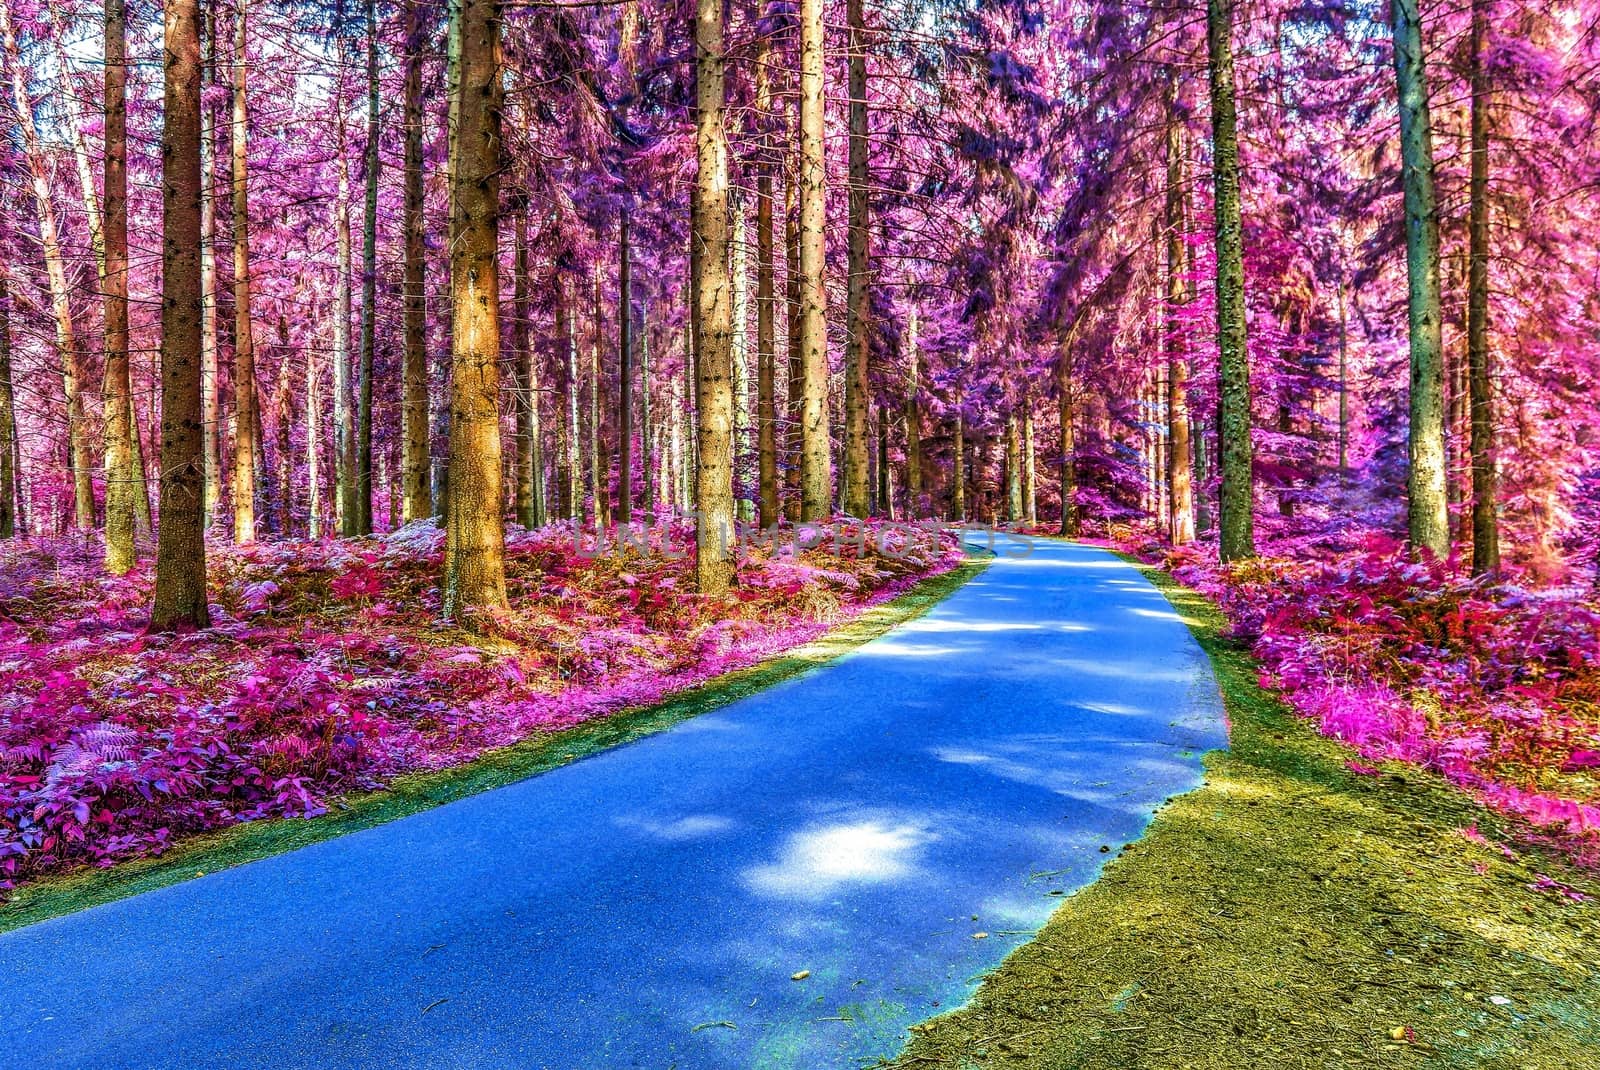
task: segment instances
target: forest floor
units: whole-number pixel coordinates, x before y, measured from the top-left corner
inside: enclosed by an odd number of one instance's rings
[[[1067,900],[1043,930],[989,975],[968,1007],[917,1026],[896,1068],[1193,1068],[1492,1067],[1510,1070],[1567,1070],[1592,1064],[1600,1043],[1600,908],[1596,876],[1523,839],[1511,820],[1478,804],[1438,775],[1394,761],[1371,770],[1258,685],[1258,665],[1213,604],[1154,568],[1146,568],[1210,654],[1230,718],[1231,748],[1206,755],[1206,784],[1163,807],[1142,839],[1125,849],[1098,880]]]
[[[437,620],[442,533],[426,524],[364,541],[212,548],[213,628],[191,634],[147,635],[141,627],[152,579],[148,567],[120,579],[104,575],[95,545],[34,542],[0,563],[0,931],[379,822],[509,781],[662,727],[803,670],[924,610],[971,573],[954,538],[930,531],[922,542],[886,550],[876,531],[831,533],[812,548],[752,548],[741,557],[738,587],[719,600],[690,594],[689,561],[666,546],[601,550],[562,526],[513,534],[506,557],[512,608],[475,635]]]

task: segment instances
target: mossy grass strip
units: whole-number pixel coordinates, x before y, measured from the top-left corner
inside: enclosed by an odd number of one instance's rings
[[[1211,660],[1230,718],[1231,748],[1206,754],[1206,783],[1162,807],[1143,837],[1113,860],[1099,880],[1066,899],[1036,939],[1013,952],[962,1009],[918,1025],[894,1066],[908,1070],[1026,1067],[1030,1070],[1178,1070],[1363,1070],[1373,1066],[1561,1070],[1593,1065],[1600,1046],[1600,906],[1534,888],[1542,874],[1595,894],[1600,879],[1523,846],[1507,858],[1498,846],[1510,836],[1500,819],[1439,778],[1405,764],[1383,763],[1376,776],[1350,769],[1353,752],[1319,733],[1257,684],[1257,665],[1243,645],[1230,639],[1218,608],[1160,571],[1139,566],[1185,620]],[[1462,834],[1475,827],[1488,844]]]
[[[818,667],[929,611],[988,565],[993,555],[974,555],[949,571],[922,581],[897,598],[868,609],[808,644],[743,670],[728,673],[648,707],[623,710],[562,731],[534,736],[456,767],[399,776],[385,790],[344,796],[331,802],[329,814],[310,819],[276,819],[238,825],[190,837],[159,856],[127,861],[106,869],[85,869],[23,885],[0,908],[0,933],[372,827],[487,790],[509,784],[656,733]]]

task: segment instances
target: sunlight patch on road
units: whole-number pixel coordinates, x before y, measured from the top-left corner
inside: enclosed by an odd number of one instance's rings
[[[786,898],[815,899],[830,895],[846,885],[880,883],[904,879],[912,874],[918,853],[935,838],[927,829],[912,824],[868,820],[851,823],[827,825],[793,834],[776,862],[747,870],[744,875],[746,885],[758,893]]]

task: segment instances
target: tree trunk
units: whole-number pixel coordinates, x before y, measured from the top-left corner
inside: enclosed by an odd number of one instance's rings
[[[786,381],[786,463],[784,477],[786,503],[785,516],[792,522],[800,520],[802,499],[801,480],[803,445],[803,423],[805,374],[799,327],[801,319],[801,280],[799,264],[799,240],[796,168],[785,181],[786,318],[787,370]]]
[[[733,448],[736,515],[740,521],[747,522],[754,518],[755,506],[751,496],[753,481],[750,466],[752,456],[750,445],[751,417],[749,399],[749,375],[748,226],[744,200],[739,190],[730,192],[730,214],[732,221],[732,235],[730,248],[732,325],[731,343],[734,444]]]
[[[276,428],[278,535],[289,539],[293,534],[294,503],[292,429],[294,402],[291,396],[291,354],[288,321],[286,316],[280,313],[277,326],[277,340],[279,355],[279,367],[275,395],[274,411]]]
[[[633,329],[631,245],[631,222],[628,208],[623,206],[619,223],[619,384],[618,393],[619,473],[617,517],[619,523],[628,524],[632,519],[633,481]]]
[[[351,381],[350,326],[352,309],[350,210],[350,181],[342,107],[338,112],[336,145],[335,248],[335,292],[333,360],[333,392],[335,507],[340,534],[348,537],[357,533],[358,516],[355,449],[350,405]]]
[[[1007,418],[1005,444],[1006,519],[1013,523],[1023,520],[1023,491],[1021,473],[1020,421],[1014,412]]]
[[[780,500],[778,482],[777,404],[775,375],[776,357],[775,231],[772,166],[770,160],[771,145],[763,141],[755,167],[756,193],[757,354],[758,502],[758,525],[765,530],[780,520]],[[773,112],[770,71],[772,52],[763,39],[756,60],[756,112],[762,121],[767,121]]]
[[[13,100],[24,150],[29,165],[38,216],[40,236],[55,327],[57,355],[61,363],[68,427],[68,452],[74,487],[73,514],[76,527],[90,531],[95,523],[92,459],[81,392],[82,375],[70,305],[70,295],[49,184],[50,170],[33,118],[32,105],[26,86],[27,69],[21,60],[10,14],[10,0],[0,1],[0,27],[7,67],[11,73]]]
[[[1037,479],[1035,454],[1034,414],[1031,394],[1025,391],[1023,413],[1021,418],[1022,482],[1023,507],[1022,518],[1030,528],[1037,524]]]
[[[853,516],[864,516],[867,511],[868,434],[870,325],[869,200],[869,173],[866,57],[864,0],[846,0],[846,18],[848,30],[848,213],[847,345],[845,383],[845,433],[842,511]]]
[[[1190,432],[1187,400],[1189,364],[1178,321],[1178,309],[1188,302],[1188,287],[1185,279],[1186,181],[1182,126],[1169,101],[1166,146],[1167,152],[1166,227],[1167,311],[1165,326],[1167,354],[1167,399],[1166,416],[1168,436],[1167,475],[1169,498],[1168,535],[1173,546],[1187,545],[1195,539],[1192,482]]]
[[[12,539],[20,532],[16,504],[19,498],[17,480],[17,432],[12,360],[9,278],[7,266],[0,262],[0,539]]]
[[[582,520],[583,506],[581,491],[580,430],[580,378],[575,325],[568,302],[568,292],[565,285],[558,282],[556,311],[558,343],[566,350],[566,481],[564,485],[565,516],[575,522]]]
[[[965,471],[965,456],[966,450],[964,417],[961,408],[961,396],[958,390],[956,397],[954,425],[951,503],[951,518],[957,522],[965,521],[967,516],[967,501]]]
[[[725,73],[723,6],[720,0],[696,0],[696,117],[697,189],[690,238],[699,250],[699,272],[694,317],[698,325],[699,353],[696,389],[698,416],[696,586],[702,595],[721,596],[732,583],[735,567],[731,544],[734,521],[731,443],[733,404],[730,380],[732,357],[732,319],[728,224],[728,146],[724,123]]]
[[[201,136],[202,168],[202,243],[200,252],[202,280],[202,403],[204,470],[204,520],[208,528],[217,521],[222,498],[223,462],[223,436],[221,432],[218,326],[218,285],[216,263],[216,165],[218,134],[213,106],[204,102],[204,92],[215,66],[217,5],[207,4],[203,17],[205,61],[202,67],[202,132]]]
[[[590,402],[589,414],[591,491],[595,526],[600,531],[609,525],[611,517],[609,490],[610,460],[604,433],[604,417],[607,409],[602,351],[603,322],[602,317],[602,293],[598,267],[591,280],[591,326],[589,356]]]
[[[426,323],[426,241],[423,130],[423,70],[428,31],[421,4],[412,4],[407,15],[404,97],[404,287],[402,378],[402,493],[401,520],[407,523],[435,515],[430,486],[428,367]]]
[[[1446,482],[1439,218],[1435,190],[1431,123],[1425,63],[1417,0],[1391,0],[1399,104],[1407,253],[1410,350],[1410,405],[1408,491],[1409,532],[1413,550],[1444,558],[1450,549]]]
[[[1490,101],[1489,75],[1485,58],[1488,42],[1487,0],[1473,0],[1471,39],[1471,159],[1469,219],[1468,364],[1470,406],[1470,448],[1472,483],[1473,574],[1494,574],[1499,570],[1500,558],[1497,511],[1497,475],[1494,448],[1493,386],[1488,331],[1489,287],[1488,128]]]
[[[232,375],[235,406],[234,454],[232,492],[234,542],[245,546],[255,541],[256,422],[259,418],[255,372],[248,234],[248,120],[247,97],[247,32],[248,0],[237,0],[232,71],[232,218],[235,322],[234,361]]]
[[[1057,366],[1057,381],[1059,413],[1060,454],[1059,458],[1061,511],[1060,534],[1066,538],[1075,538],[1081,533],[1076,503],[1077,480],[1076,474],[1075,408],[1070,367],[1072,336],[1070,330],[1060,347]]]
[[[801,424],[801,520],[814,521],[831,514],[832,481],[828,403],[828,369],[825,312],[825,238],[826,218],[824,136],[825,132],[823,0],[800,0],[799,12],[801,45],[799,114],[800,145],[798,234],[800,294],[799,341],[803,381]]]
[[[106,519],[105,552],[107,570],[114,575],[123,575],[135,565],[136,481],[142,482],[142,473],[136,472],[133,444],[134,421],[129,360],[126,91],[127,72],[125,0],[104,0],[104,165],[105,205],[102,270],[105,330],[104,407],[106,471]],[[9,452],[9,437],[2,445]],[[92,194],[92,183],[85,194]]]
[[[647,297],[642,304],[640,322],[641,328],[639,354],[639,391],[641,442],[641,471],[644,477],[643,494],[643,508],[647,519],[654,519],[657,481],[653,473],[652,464],[656,454],[656,444],[652,421],[651,386],[651,338],[649,301]]]
[[[907,514],[912,520],[922,516],[928,511],[924,499],[924,486],[921,409],[921,368],[918,309],[914,307],[909,311],[907,329],[908,373],[905,406],[905,462],[907,486]]]
[[[456,89],[456,154],[452,162],[451,279],[453,320],[449,490],[443,610],[446,617],[471,626],[471,611],[501,609],[507,606],[503,561],[504,541],[498,369],[499,346],[498,219],[502,153],[501,120],[503,91],[500,37],[501,11],[498,0],[462,0],[458,25],[459,78]]]
[[[1223,563],[1255,556],[1253,525],[1253,448],[1251,438],[1251,394],[1246,322],[1234,68],[1231,39],[1233,0],[1208,0],[1209,73],[1214,143],[1214,166],[1218,336],[1219,422],[1221,431],[1220,556]]]
[[[306,436],[308,503],[308,538],[314,541],[320,539],[324,534],[321,454],[323,445],[322,436],[322,388],[321,369],[317,345],[313,344],[306,348]]]
[[[209,626],[204,535],[204,475],[201,382],[201,323],[202,295],[199,253],[201,242],[201,99],[198,0],[165,0],[165,79],[162,145],[163,174],[162,427],[160,518],[151,630]]]
[[[518,520],[525,528],[539,528],[547,523],[543,467],[542,432],[540,416],[541,386],[537,359],[531,332],[530,253],[527,237],[527,203],[523,200],[516,218],[512,331],[517,391],[516,423],[517,451],[515,497]]]
[[[373,388],[377,287],[376,241],[380,155],[378,38],[379,27],[375,0],[366,0],[367,44],[367,140],[364,167],[364,206],[362,264],[362,317],[357,392],[354,531],[359,535],[371,534],[373,527]]]

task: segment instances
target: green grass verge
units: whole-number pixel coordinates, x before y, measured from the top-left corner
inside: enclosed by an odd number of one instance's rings
[[[1216,607],[1156,570],[1146,568],[1209,654],[1231,719],[1231,749],[1206,755],[1206,783],[1162,807],[1144,837],[1109,864],[1102,878],[1067,900],[1041,932],[987,977],[969,1006],[918,1026],[895,1066],[908,1070],[942,1068],[1294,1070],[1399,1067],[1565,1070],[1600,1065],[1600,906],[1529,889],[1542,873],[1594,893],[1595,878],[1525,850],[1510,858],[1460,835],[1472,823],[1494,840],[1502,822],[1439,779],[1410,767],[1387,763],[1378,777],[1348,770],[1351,751],[1324,737],[1257,685],[1256,665],[1245,650],[1227,639]]]
[[[23,885],[0,908],[0,932],[197,877],[374,826],[535,775],[661,731],[834,660],[900,624],[924,614],[987,566],[992,557],[971,557],[949,572],[924,580],[899,597],[869,609],[812,642],[754,666],[720,676],[654,706],[625,710],[563,731],[536,736],[452,768],[397,777],[386,790],[334,799],[329,814],[311,819],[280,819],[243,824],[188,838],[161,856],[128,861],[107,869],[83,870]]]

